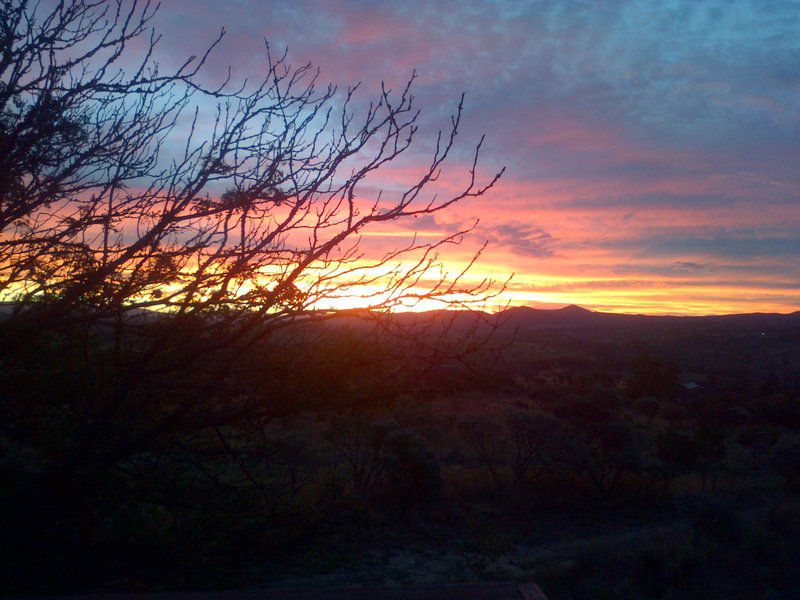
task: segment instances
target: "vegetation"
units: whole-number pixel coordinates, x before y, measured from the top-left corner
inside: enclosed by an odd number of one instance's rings
[[[3,365],[2,394],[18,402],[5,405],[3,437],[3,533],[19,552],[4,563],[7,591],[216,588],[256,585],[333,585],[500,579],[536,581],[550,597],[699,597],[736,595],[790,597],[798,584],[795,544],[800,525],[797,448],[800,435],[797,373],[763,393],[761,384],[685,386],[687,376],[705,380],[726,362],[690,362],[658,370],[674,378],[670,395],[640,397],[627,382],[636,380],[677,340],[664,332],[638,341],[639,354],[624,354],[630,342],[622,332],[609,353],[596,354],[590,340],[575,342],[576,328],[557,328],[560,340],[516,341],[502,349],[502,360],[494,361],[488,348],[459,369],[393,368],[396,358],[366,332],[341,326],[317,331],[316,356],[306,347],[294,356],[289,343],[261,347],[240,362],[235,380],[210,388],[183,425],[105,469],[81,464],[63,478],[49,466],[68,449],[84,447],[76,436],[86,426],[74,403],[94,384],[74,364],[83,360],[71,336],[26,343]],[[106,421],[91,447],[113,448],[115,441],[146,426],[168,407],[155,387],[137,392],[138,404]],[[795,352],[797,342],[777,340],[763,347],[764,356]],[[249,416],[219,426],[217,415],[235,410]],[[717,342],[736,345],[743,334],[735,327]],[[189,371],[168,389],[190,386],[194,375]],[[292,335],[310,335],[306,324]],[[495,330],[501,338],[511,323]]]
[[[478,184],[476,151],[463,188],[445,198],[431,192],[459,129],[460,104],[447,132],[439,135],[428,170],[394,198],[359,199],[368,177],[409,148],[418,129],[411,88],[381,93],[359,113],[354,90],[319,89],[310,67],[293,68],[266,51],[266,77],[253,88],[203,84],[204,53],[165,75],[152,60],[158,37],[149,30],[150,3],[75,0],[46,7],[16,0],[0,3],[0,291],[6,299],[0,333],[0,546],[13,549],[0,564],[2,593],[185,589],[496,579],[537,581],[550,597],[791,597],[800,587],[796,541],[800,531],[800,383],[797,315],[732,320],[651,320],[566,309],[549,315],[512,309],[495,315],[463,310],[400,315],[388,309],[434,298],[449,306],[486,298],[498,289],[436,272],[438,248],[460,241],[461,232],[433,243],[413,243],[369,262],[358,248],[358,232],[377,223],[438,212],[489,189],[500,175]],[[360,296],[367,308],[343,313],[320,309],[325,301]],[[213,107],[208,122],[189,109],[195,99]],[[378,272],[384,288],[362,297]],[[139,63],[127,53],[143,47]]]

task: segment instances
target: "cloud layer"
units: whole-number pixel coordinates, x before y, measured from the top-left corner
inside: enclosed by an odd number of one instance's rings
[[[373,91],[380,80],[399,85],[415,69],[420,73],[416,93],[423,111],[423,133],[445,125],[462,89],[467,95],[460,159],[466,162],[471,143],[487,132],[485,170],[507,165],[508,175],[489,197],[460,205],[431,223],[410,223],[406,227],[449,231],[480,218],[473,241],[490,240],[480,266],[484,273],[517,273],[507,297],[515,303],[577,303],[601,309],[674,313],[798,310],[800,301],[800,11],[795,2],[676,0],[654,3],[631,1],[593,2],[545,0],[531,3],[459,1],[386,3],[353,1],[272,3],[248,0],[226,3],[181,0],[165,4],[157,24],[165,34],[162,51],[176,59],[200,49],[223,24],[229,33],[210,65],[212,73],[230,63],[236,77],[258,77],[265,36],[276,47],[288,46],[292,62],[318,64],[325,79],[344,84],[360,81]],[[427,160],[424,144],[406,163]]]

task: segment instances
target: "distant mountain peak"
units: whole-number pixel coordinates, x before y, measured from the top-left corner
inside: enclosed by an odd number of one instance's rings
[[[560,309],[561,311],[573,313],[580,314],[592,313],[593,311],[574,304],[571,304]]]

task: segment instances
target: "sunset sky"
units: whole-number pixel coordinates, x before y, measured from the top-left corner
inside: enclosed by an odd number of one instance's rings
[[[378,90],[381,79],[396,87],[417,70],[416,96],[422,112],[419,145],[374,186],[392,190],[428,160],[437,128],[445,127],[462,91],[466,93],[463,129],[443,186],[462,181],[473,145],[486,133],[481,173],[485,176],[506,165],[506,175],[490,194],[429,217],[366,233],[364,245],[377,251],[395,245],[413,229],[423,236],[440,235],[481,220],[465,244],[447,252],[454,266],[485,240],[489,242],[474,275],[515,276],[503,298],[515,304],[579,304],[593,309],[643,313],[698,314],[763,311],[789,312],[800,309],[800,6],[794,1],[534,2],[305,2],[170,0],[164,3],[155,24],[162,32],[161,57],[178,59],[201,50],[223,25],[229,32],[207,67],[209,78],[231,64],[234,78],[257,78],[264,68],[263,37],[277,48],[288,47],[292,64],[314,63],[324,79],[344,86],[362,81],[365,99]]]

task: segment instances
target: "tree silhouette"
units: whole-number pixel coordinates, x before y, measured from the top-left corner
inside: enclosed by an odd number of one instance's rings
[[[367,105],[357,97],[359,85],[342,91],[318,83],[319,75],[309,64],[295,69],[265,45],[265,73],[259,84],[204,86],[198,74],[224,31],[203,54],[191,57],[165,75],[154,58],[160,36],[150,27],[156,7],[149,2],[97,1],[57,2],[50,10],[21,0],[2,4],[2,49],[0,103],[0,294],[15,301],[11,328],[19,340],[57,330],[72,338],[83,327],[83,354],[98,352],[115,365],[113,391],[100,403],[100,415],[122,405],[140,380],[192,367],[214,355],[225,355],[204,378],[211,383],[225,378],[241,355],[300,317],[307,321],[330,318],[332,313],[321,308],[354,297],[373,314],[401,305],[437,299],[448,305],[484,298],[492,292],[491,282],[465,283],[463,270],[449,277],[437,255],[444,246],[460,243],[466,230],[425,243],[415,239],[376,258],[360,248],[360,234],[371,225],[438,213],[464,198],[480,196],[498,180],[500,172],[481,185],[477,181],[478,143],[464,188],[446,198],[426,191],[439,177],[458,133],[463,105],[459,102],[448,131],[438,133],[432,157],[420,176],[401,193],[369,195],[370,177],[411,148],[419,128],[412,90],[414,76],[396,92],[382,85],[376,98]],[[213,103],[210,121],[199,107]],[[112,335],[98,338],[98,327]]]
[[[461,122],[463,96],[419,176],[400,191],[374,192],[386,167],[414,146],[420,125],[412,91],[414,75],[396,91],[382,84],[371,102],[361,97],[360,85],[343,90],[320,83],[320,74],[309,65],[294,67],[264,43],[264,74],[258,83],[232,84],[228,73],[216,84],[207,86],[204,66],[224,31],[202,52],[166,72],[155,60],[160,36],[152,27],[156,4],[134,0],[72,0],[49,4],[10,0],[0,3],[0,299],[13,301],[11,315],[1,322],[0,355],[6,373],[0,382],[4,441],[18,454],[36,456],[39,463],[8,492],[7,504],[25,511],[3,515],[20,535],[35,521],[43,533],[67,513],[74,516],[111,469],[136,470],[136,457],[166,456],[176,440],[206,436],[238,459],[243,453],[230,432],[235,423],[264,421],[297,408],[289,394],[268,394],[262,390],[286,390],[286,374],[298,366],[323,361],[311,323],[334,318],[337,302],[354,299],[367,310],[357,316],[375,321],[375,336],[402,333],[411,339],[426,328],[380,318],[390,308],[432,300],[467,306],[498,291],[490,281],[467,282],[468,267],[449,275],[438,255],[444,247],[460,243],[469,228],[427,242],[416,239],[374,257],[361,246],[361,233],[378,224],[439,213],[462,199],[481,196],[500,178],[502,171],[480,184],[477,170],[482,139],[469,160],[465,186],[447,197],[433,190],[453,149]],[[442,335],[440,322],[432,343],[418,338],[402,347],[431,357]],[[259,377],[257,394],[247,382]]]
[[[170,309],[178,319],[189,314],[223,315],[215,326],[237,340],[265,335],[254,323],[275,323],[334,299],[357,295],[366,306],[385,308],[424,298],[462,298],[486,293],[487,284],[462,286],[460,276],[431,278],[439,247],[460,241],[463,231],[433,242],[414,242],[372,260],[360,249],[357,235],[370,225],[439,212],[463,198],[479,196],[492,186],[499,174],[483,185],[476,183],[477,149],[465,188],[448,198],[426,197],[426,189],[437,180],[459,129],[462,107],[460,102],[447,132],[440,132],[428,168],[402,193],[365,199],[367,178],[411,148],[419,127],[411,89],[414,77],[398,92],[381,86],[379,95],[362,111],[353,110],[359,85],[339,93],[335,86],[320,87],[310,64],[295,69],[265,46],[265,75],[257,86],[203,88],[196,77],[207,56],[191,57],[173,73],[162,75],[153,57],[159,37],[148,28],[154,12],[150,3],[78,2],[60,3],[46,16],[23,1],[3,4],[2,110],[0,228],[2,243],[0,290],[20,302],[50,300],[50,320],[81,308],[107,317],[142,309]],[[146,50],[132,71],[117,66],[131,60],[131,42],[144,37]],[[211,124],[199,110],[186,114],[194,101],[215,101]],[[179,143],[183,151],[167,153],[165,147]]]

